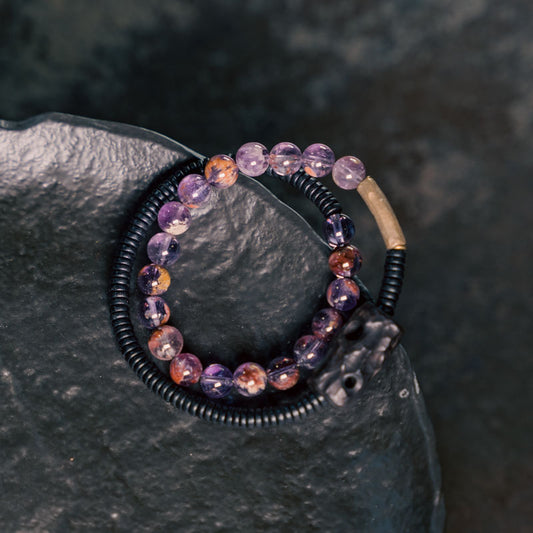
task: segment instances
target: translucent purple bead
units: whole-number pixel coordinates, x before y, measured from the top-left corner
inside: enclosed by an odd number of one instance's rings
[[[328,244],[333,247],[343,246],[349,243],[349,241],[355,236],[355,228],[352,219],[344,214],[332,214],[324,222],[323,227],[325,239]]]
[[[169,273],[166,269],[156,264],[150,264],[142,268],[139,272],[137,279],[139,289],[142,293],[150,296],[163,294],[169,287],[171,280]]]
[[[152,236],[147,245],[147,255],[152,262],[161,266],[168,266],[174,263],[178,260],[180,253],[180,245],[177,239],[169,233],[161,232]]]
[[[337,160],[333,166],[332,177],[335,183],[342,189],[356,189],[359,185],[366,177],[366,170],[364,165],[356,156],[344,156]]]
[[[326,145],[319,143],[315,143],[306,148],[303,153],[302,158],[303,167],[306,173],[314,177],[322,177],[327,175],[331,170],[335,162],[335,158],[334,153],[331,148]]]
[[[200,384],[203,391],[209,398],[217,399],[227,396],[231,391],[233,387],[233,374],[228,368],[220,364],[212,364],[205,368],[200,379]]]
[[[178,235],[184,233],[189,228],[191,221],[191,214],[188,208],[179,202],[168,202],[161,207],[158,214],[158,223],[161,229],[165,232],[174,235]]]
[[[320,364],[325,358],[327,346],[325,342],[313,335],[307,335],[298,339],[295,344],[293,351],[297,364],[306,368],[313,369],[320,365]]]
[[[170,315],[170,311],[169,307],[163,298],[158,296],[146,297],[140,304],[139,309],[139,317],[142,325],[147,328],[156,328],[166,323],[169,319]]]
[[[285,176],[292,175],[300,169],[302,161],[302,156],[301,151],[295,144],[288,142],[283,142],[274,146],[270,152],[269,163],[275,173],[281,176]]]
[[[256,177],[262,175],[267,170],[269,163],[269,156],[267,148],[260,143],[254,142],[250,142],[241,146],[237,152],[236,157],[236,161],[240,171],[247,176]]]
[[[233,375],[233,382],[236,390],[242,395],[247,397],[251,397],[259,395],[265,390],[267,383],[267,376],[265,371],[258,363],[248,362],[239,366],[235,371]]]
[[[183,337],[179,330],[171,326],[163,325],[155,330],[152,334],[148,342],[149,349],[153,356],[161,360],[170,360],[181,352],[183,345]]]
[[[199,174],[190,174],[182,179],[178,187],[178,195],[180,200],[186,207],[193,208],[198,208],[210,202],[210,198],[213,193],[212,188],[204,177]]]
[[[296,385],[299,379],[299,370],[294,359],[286,357],[280,357],[271,361],[267,369],[267,378],[270,385],[279,390],[286,390]]]
[[[341,328],[343,321],[341,314],[336,310],[332,308],[325,308],[317,312],[313,318],[312,323],[312,330],[314,335],[319,338],[325,340],[331,339],[338,331]]]
[[[171,379],[177,384],[184,386],[188,386],[198,382],[202,373],[202,365],[198,357],[190,353],[182,353],[172,358],[169,369]]]
[[[360,290],[357,284],[352,279],[346,278],[339,278],[332,281],[328,287],[326,295],[329,305],[340,311],[348,311],[356,307],[360,294]]]

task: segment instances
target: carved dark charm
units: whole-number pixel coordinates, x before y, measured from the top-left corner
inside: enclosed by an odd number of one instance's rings
[[[321,373],[315,380],[315,387],[337,406],[343,406],[349,398],[355,396],[362,388],[381,368],[386,358],[398,344],[401,336],[401,331],[398,325],[371,302],[367,302],[357,309],[339,334],[337,348],[326,366]]]

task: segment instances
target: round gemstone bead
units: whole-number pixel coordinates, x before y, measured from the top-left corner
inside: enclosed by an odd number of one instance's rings
[[[171,379],[176,383],[183,386],[186,386],[194,384],[198,382],[202,373],[202,365],[198,357],[190,353],[182,353],[172,358],[169,370]]]
[[[262,175],[267,170],[269,163],[269,156],[267,148],[260,143],[254,142],[250,142],[241,146],[237,152],[236,157],[236,162],[241,172],[247,176],[256,177]]]
[[[231,391],[233,387],[233,376],[231,371],[226,367],[220,364],[210,364],[203,372],[200,379],[200,384],[203,391],[209,398],[217,399],[227,396]]]
[[[163,325],[155,330],[149,339],[148,344],[149,349],[153,356],[161,360],[170,360],[181,352],[183,345],[183,337],[179,330],[171,326]]]
[[[294,144],[289,142],[282,142],[274,146],[270,152],[269,163],[275,173],[281,176],[285,176],[292,175],[300,169],[302,160],[301,150]]]
[[[303,153],[302,158],[303,168],[308,175],[315,177],[322,177],[327,175],[331,170],[335,162],[335,158],[334,153],[331,148],[326,145],[319,143],[315,143],[306,148]]]
[[[329,216],[324,222],[323,226],[325,238],[328,244],[333,247],[343,246],[349,243],[349,241],[355,236],[355,228],[352,219],[344,214],[338,214],[338,213]]]
[[[236,390],[243,396],[250,397],[256,396],[260,394],[265,390],[267,382],[267,376],[265,371],[258,363],[248,362],[240,365],[235,371],[233,375],[233,382]]]
[[[346,278],[339,278],[332,281],[328,287],[326,295],[329,305],[340,311],[348,311],[356,307],[360,294],[360,290],[357,284],[352,279]]]
[[[221,154],[211,157],[206,165],[204,173],[206,179],[209,184],[217,188],[222,189],[228,188],[234,184],[238,177],[238,168],[236,162],[228,155]]]
[[[330,269],[334,275],[341,277],[351,277],[359,272],[362,264],[362,256],[358,248],[352,245],[347,245],[337,249],[331,253],[328,261]]]
[[[341,189],[356,189],[359,185],[366,177],[366,170],[364,165],[356,156],[344,156],[337,160],[333,166],[332,175],[333,180]]]
[[[158,223],[161,229],[165,232],[174,235],[178,235],[184,233],[189,228],[191,221],[191,214],[188,208],[179,202],[168,202],[161,207],[158,213]]]
[[[155,328],[164,324],[169,320],[170,314],[170,309],[164,299],[158,296],[150,296],[141,301],[139,308],[139,317],[143,326],[147,328]]]
[[[163,294],[169,287],[171,279],[167,269],[153,263],[142,268],[139,272],[137,280],[139,289],[142,293],[150,296]]]
[[[313,335],[307,335],[298,339],[295,344],[293,351],[297,364],[306,368],[313,369],[320,365],[320,363],[325,359],[327,345],[324,341]]]
[[[332,308],[326,308],[318,311],[313,318],[312,323],[312,331],[315,336],[323,340],[329,340],[335,335],[342,325],[343,320],[341,314],[336,310]]]
[[[211,187],[205,178],[199,174],[190,174],[182,179],[178,187],[178,196],[180,200],[186,207],[193,208],[198,208],[206,204],[209,204],[212,193]]]
[[[149,241],[147,245],[147,254],[150,260],[154,263],[161,266],[168,266],[174,263],[178,260],[180,253],[180,245],[177,239],[169,233],[161,232],[154,235]]]
[[[267,375],[268,383],[273,387],[279,390],[286,390],[294,386],[299,381],[299,370],[294,359],[286,357],[280,357],[271,361],[267,369]]]

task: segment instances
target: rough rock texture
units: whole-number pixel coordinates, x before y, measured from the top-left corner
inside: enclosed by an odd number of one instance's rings
[[[302,423],[269,430],[233,430],[210,425],[169,407],[140,383],[121,358],[110,329],[106,297],[110,259],[127,215],[152,176],[188,155],[186,149],[154,134],[131,127],[52,115],[0,131],[1,164],[0,223],[3,244],[0,259],[3,472],[2,523],[7,530],[113,529],[144,531],[171,529],[194,531],[287,531],[302,528],[308,531],[441,531],[443,510],[433,436],[418,386],[404,350],[398,349],[364,393],[346,409],[326,409]],[[211,212],[195,219],[192,228],[182,236],[183,258],[171,271],[174,280],[167,296],[174,321],[186,336],[186,349],[232,366],[249,358],[264,362],[291,346],[321,304],[328,279],[327,248],[305,222],[255,181],[243,177],[235,187],[221,193]]]

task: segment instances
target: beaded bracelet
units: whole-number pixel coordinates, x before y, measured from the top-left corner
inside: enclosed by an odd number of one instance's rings
[[[355,156],[346,156],[336,161],[331,149],[323,144],[310,145],[303,153],[293,144],[285,142],[275,146],[270,153],[260,143],[247,143],[238,150],[235,159],[227,155],[217,155],[207,161],[196,161],[183,166],[167,183],[163,183],[145,202],[125,237],[115,265],[111,295],[112,322],[124,355],[140,376],[167,400],[199,416],[213,420],[264,424],[282,421],[311,410],[322,403],[323,399],[308,392],[297,405],[261,410],[259,420],[257,410],[220,405],[219,400],[231,394],[253,397],[263,392],[269,384],[275,390],[287,390],[298,382],[300,371],[314,370],[324,362],[328,344],[359,300],[360,288],[352,278],[360,270],[362,260],[359,250],[349,243],[355,232],[352,220],[342,213],[340,205],[333,196],[316,178],[332,173],[334,182],[342,188],[358,190],[375,217],[388,249],[384,276],[378,304],[386,314],[392,315],[401,289],[405,256],[405,240],[392,209],[372,178],[366,177],[364,165]],[[317,205],[326,217],[324,228],[326,239],[333,251],[329,259],[330,269],[336,277],[327,288],[327,299],[330,307],[319,311],[312,320],[312,334],[301,337],[295,344],[293,358],[284,356],[274,359],[266,370],[254,362],[243,363],[233,372],[219,364],[213,364],[203,370],[199,358],[192,354],[182,353],[183,337],[177,328],[167,325],[170,314],[169,307],[161,296],[170,285],[170,273],[165,269],[179,259],[180,246],[176,237],[188,229],[192,219],[191,210],[199,211],[213,206],[214,189],[226,189],[236,182],[239,172],[255,178],[265,173],[282,179],[300,190]],[[152,263],[142,268],[138,276],[138,286],[146,298],[141,302],[141,325],[154,330],[148,342],[149,350],[155,358],[170,362],[170,376],[175,384],[170,387],[169,381],[153,364],[149,365],[134,335],[124,299],[125,271],[131,274],[132,261],[143,235],[156,215],[161,231],[148,241],[147,252]],[[199,400],[184,388],[198,383],[208,399]]]

